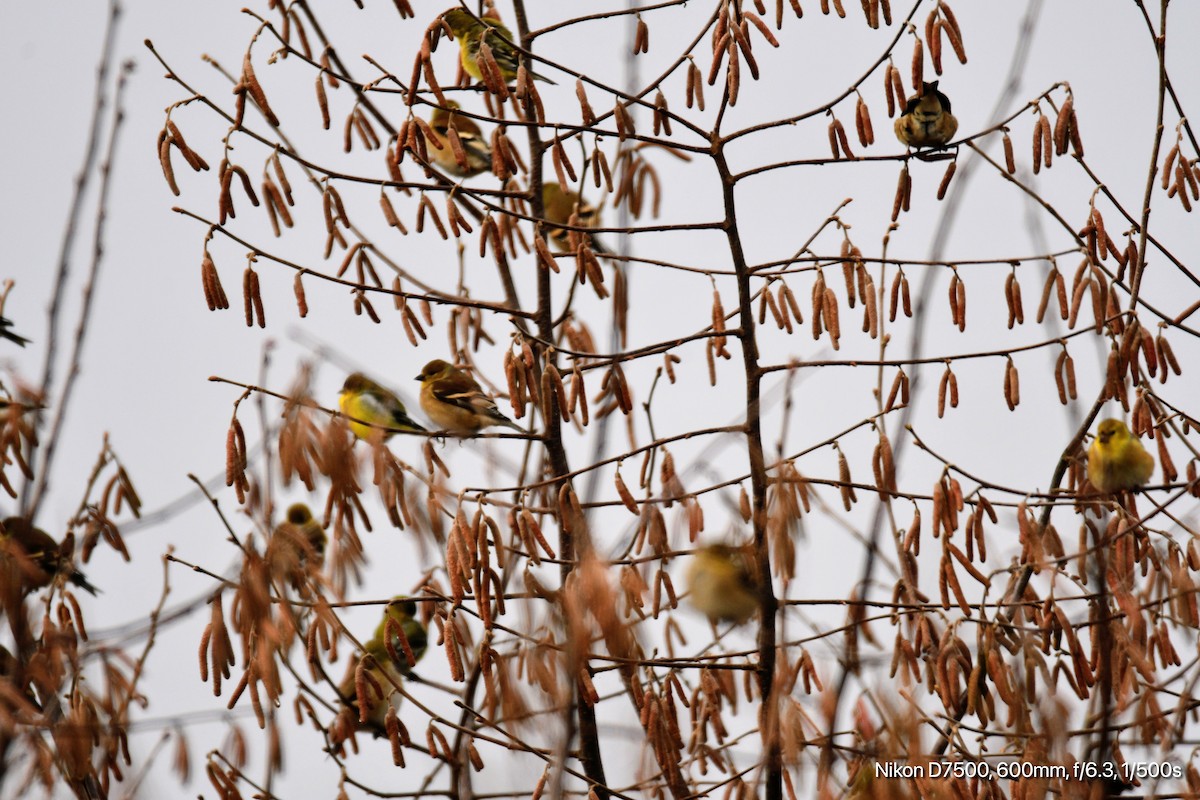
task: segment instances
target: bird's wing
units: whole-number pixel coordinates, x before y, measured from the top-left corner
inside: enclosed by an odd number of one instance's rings
[[[495,408],[495,402],[485,394],[474,380],[464,373],[456,373],[437,380],[432,387],[433,394],[439,400],[475,413],[482,412]]]

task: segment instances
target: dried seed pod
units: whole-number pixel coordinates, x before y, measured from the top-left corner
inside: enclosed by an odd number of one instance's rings
[[[836,134],[837,140],[841,150],[847,159],[854,159],[855,157],[849,146],[847,135],[841,122],[835,117],[832,124]]]
[[[889,63],[884,72],[884,82],[885,94],[889,118],[895,117],[896,112],[896,99],[893,92],[893,87],[891,79],[891,71],[896,68]]]
[[[1006,171],[1011,175],[1016,173],[1015,161],[1012,142],[1007,129],[1005,129],[1003,134],[1002,141],[1005,160]]]
[[[921,38],[915,38],[912,60],[911,71],[911,75],[912,87],[915,92],[920,92],[924,84],[923,63],[924,65],[924,50]]]
[[[839,317],[839,312],[836,297],[832,289],[826,287],[822,312],[835,351],[839,349],[840,330]]]
[[[860,94],[856,104],[856,130],[861,144],[866,147],[874,143],[875,139],[872,125],[868,108]]]
[[[839,490],[844,507],[847,512],[851,510],[854,502],[857,502],[857,499],[847,459],[840,448],[837,448],[837,453],[839,480]]]
[[[1004,382],[1004,397],[1010,411],[1014,410],[1020,401],[1019,394],[1019,378],[1017,370],[1011,357],[1008,357],[1006,364]]]
[[[950,182],[954,175],[956,170],[956,161],[951,161],[948,166],[939,185],[937,196],[939,201],[944,199],[949,186]]]
[[[898,395],[903,406],[909,403],[909,378],[901,368],[895,376],[884,407],[885,413],[892,410],[896,407],[896,402]]]
[[[1179,144],[1177,141],[1168,152],[1163,163],[1161,185],[1163,190],[1167,190],[1169,185],[1170,178],[1173,173],[1172,170],[1175,160],[1179,154]]]
[[[907,166],[906,164],[902,169],[900,173],[892,210],[891,221],[896,222],[902,209],[906,207],[908,198],[911,191],[911,183]]]
[[[294,292],[297,302],[299,317],[304,318],[307,316],[308,310],[305,293],[302,282],[303,271],[299,271],[295,276],[294,281]]]

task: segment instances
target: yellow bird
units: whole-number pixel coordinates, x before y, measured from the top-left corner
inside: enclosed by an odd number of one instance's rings
[[[749,546],[738,547],[715,543],[694,553],[687,573],[688,599],[692,606],[707,616],[712,622],[729,621],[739,624],[745,623],[759,610],[760,597],[753,553]]]
[[[70,542],[65,546],[59,544],[46,532],[33,526],[27,519],[20,517],[10,517],[3,520],[0,532],[0,561],[5,563],[6,580],[21,581],[23,594],[47,586],[60,575],[94,596],[98,591],[72,563],[73,547]]]
[[[433,162],[450,174],[461,177],[470,177],[491,170],[492,154],[490,145],[473,119],[458,112],[459,103],[447,99],[446,108],[438,107],[433,110],[430,119],[430,126],[441,141],[441,150],[434,146],[427,148],[429,155]],[[461,162],[450,142],[450,131],[452,127],[457,134],[463,150],[463,159]]]
[[[909,98],[903,113],[894,124],[896,136],[904,144],[911,147],[940,147],[952,139],[958,127],[958,121],[951,112],[951,104],[949,98],[938,90],[938,80],[931,83],[923,83],[921,94]]]
[[[417,617],[417,606],[416,602],[404,596],[397,596],[387,605],[383,616],[374,633],[373,641],[386,642],[388,619],[394,620],[402,631],[412,652],[414,665],[425,653],[427,646],[427,630]],[[392,661],[399,673],[406,676],[411,673],[412,667],[408,662],[399,636],[394,636],[391,649],[401,658],[400,662]]]
[[[396,395],[363,374],[356,372],[347,377],[339,395],[339,408],[348,418],[350,430],[360,439],[369,440],[374,437],[390,438],[396,431],[422,432],[426,430],[408,416],[405,407]]]
[[[351,667],[339,687],[340,695],[348,700],[348,706],[356,712],[356,720],[361,724],[370,724],[382,730],[385,726],[386,716],[389,708],[399,707],[401,697],[396,687],[402,684],[403,677],[395,667],[382,640],[373,638],[364,644],[364,652]],[[357,666],[364,663],[364,676],[361,695],[356,682]],[[360,703],[366,707],[364,714]]]
[[[422,383],[420,394],[421,407],[433,423],[442,429],[457,435],[472,435],[487,427],[501,425],[523,432],[522,428],[499,411],[494,400],[485,394],[477,382],[463,371],[442,360],[433,360],[426,365],[416,379]]]
[[[577,193],[564,189],[558,182],[548,182],[543,184],[542,196],[548,235],[556,245],[562,249],[572,249],[570,243],[570,231],[557,226],[570,225],[572,214],[576,215],[576,226],[588,228],[596,227],[599,223],[599,210],[582,199]],[[607,251],[592,237],[593,249],[602,252]]]
[[[516,79],[519,64],[517,50],[513,47],[517,40],[498,18],[488,16],[477,18],[461,8],[454,8],[443,13],[442,17],[459,42],[461,63],[466,72],[477,80],[483,79],[478,59],[481,43],[486,40],[504,82],[509,85]],[[530,76],[554,85],[553,80],[531,71]]]
[[[1088,479],[1097,490],[1106,494],[1142,487],[1150,478],[1154,469],[1154,457],[1146,451],[1137,437],[1133,435],[1123,422],[1113,417],[1099,423],[1096,435],[1088,449]]]
[[[266,557],[273,574],[285,577],[297,588],[309,573],[319,571],[323,565],[328,538],[324,529],[314,517],[309,507],[302,503],[295,503],[287,509],[285,521],[277,525],[267,546]]]

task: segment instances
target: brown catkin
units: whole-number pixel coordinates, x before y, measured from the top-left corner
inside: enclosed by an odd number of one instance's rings
[[[912,60],[911,73],[911,83],[912,87],[915,92],[920,92],[922,88],[924,80],[923,70],[924,58],[923,44],[921,38],[915,38]]]
[[[1002,139],[1006,170],[1010,175],[1016,172],[1015,160],[1012,141],[1006,128]]]
[[[891,72],[895,67],[889,63],[884,72],[884,84],[888,115],[889,119],[896,115],[896,99],[893,92],[891,77]]]
[[[944,174],[938,189],[937,198],[939,201],[944,199],[950,183],[956,171],[956,161],[951,161]]]

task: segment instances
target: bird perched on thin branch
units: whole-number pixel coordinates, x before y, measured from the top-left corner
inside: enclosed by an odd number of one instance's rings
[[[342,696],[350,700],[349,707],[358,712],[357,719],[358,724],[369,723],[380,729],[385,727],[388,710],[399,705],[400,696],[397,690],[403,679],[411,674],[412,667],[423,655],[427,646],[427,630],[416,617],[417,610],[415,601],[403,596],[397,596],[385,607],[383,616],[371,639],[363,644],[364,652],[346,675],[339,687]],[[410,651],[412,656],[412,663],[407,656]],[[362,665],[361,680],[358,665]]]
[[[442,429],[460,436],[474,434],[487,427],[501,425],[523,432],[522,428],[499,411],[494,400],[483,392],[478,383],[465,372],[442,360],[433,360],[426,365],[416,379],[422,383],[419,399],[422,408],[433,423]]]
[[[350,669],[346,677],[339,686],[340,694],[349,701],[349,707],[356,712],[356,721],[361,724],[370,724],[381,730],[385,728],[388,709],[399,706],[401,697],[397,689],[402,682],[402,676],[391,659],[382,640],[373,638],[364,644],[364,652]],[[361,684],[359,680],[358,665],[362,665]]]
[[[951,140],[957,129],[959,123],[951,112],[951,104],[949,98],[938,90],[938,80],[931,83],[923,83],[921,92],[908,100],[903,113],[894,124],[896,136],[901,142],[910,147],[941,147]]]
[[[427,630],[417,617],[417,606],[416,602],[404,596],[397,596],[386,606],[384,614],[373,635],[373,640],[387,643],[390,636],[391,651],[398,655],[399,661],[393,659],[393,664],[402,675],[408,676],[416,662],[421,659],[427,648]],[[407,660],[407,651],[412,653],[412,664]],[[409,646],[406,651],[400,632]],[[389,621],[395,624],[389,625]]]
[[[484,80],[479,61],[481,44],[486,41],[504,84],[510,84],[516,79],[519,65],[517,52],[514,46],[517,40],[498,18],[486,16],[479,19],[460,7],[443,12],[442,18],[453,33],[460,46],[460,59],[464,70],[475,79]],[[530,76],[552,85],[556,82],[531,70]]]
[[[1101,493],[1111,493],[1133,489],[1143,486],[1150,478],[1154,469],[1154,457],[1144,449],[1139,440],[1122,421],[1114,418],[1102,420],[1088,451],[1088,480]]]
[[[4,574],[5,580],[20,581],[24,593],[47,586],[60,576],[93,595],[98,591],[74,565],[72,559],[74,547],[73,537],[69,536],[61,545],[44,531],[33,526],[27,519],[15,516],[4,519],[0,533],[0,560],[5,566]]]
[[[323,565],[328,538],[324,529],[314,517],[309,507],[303,503],[295,503],[287,509],[285,520],[276,527],[267,546],[266,559],[271,568],[273,574],[287,578],[294,587],[300,587],[309,574],[319,571]]]
[[[543,183],[542,196],[548,235],[559,249],[574,250],[570,243],[572,234],[588,235],[567,230],[557,226],[570,225],[577,227],[592,228],[599,224],[599,210],[585,201],[576,193],[563,187],[557,182]],[[591,236],[591,243],[594,250],[604,253],[608,251]],[[572,223],[572,215],[576,219]]]
[[[24,337],[18,335],[9,330],[13,323],[5,317],[0,316],[0,338],[7,339],[15,343],[19,346],[23,347],[31,341]]]
[[[458,112],[459,103],[447,99],[446,106],[434,108],[429,121],[430,125],[441,141],[441,150],[434,146],[427,148],[430,157],[434,163],[450,174],[461,177],[471,177],[491,170],[492,154],[490,146],[479,127],[473,119]],[[461,154],[452,147],[452,128],[462,146]]]
[[[747,545],[738,547],[722,544],[713,544],[694,552],[687,574],[688,599],[692,606],[707,616],[712,622],[729,621],[739,624],[744,623],[758,611],[760,604],[760,594],[752,551]]]
[[[351,431],[360,439],[369,440],[374,437],[390,438],[396,431],[422,432],[427,430],[407,416],[406,408],[396,395],[362,373],[356,372],[347,377],[339,395],[339,407],[348,420]]]

